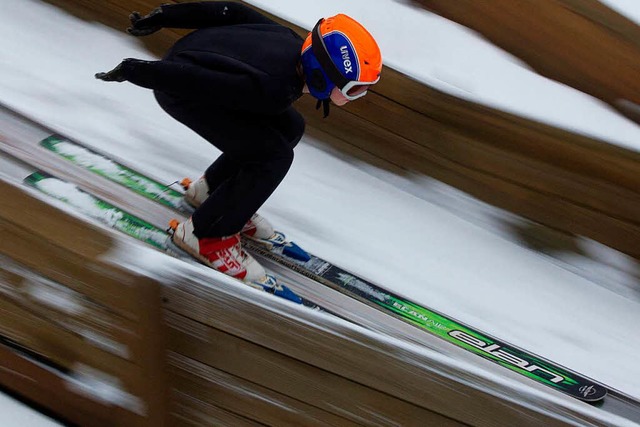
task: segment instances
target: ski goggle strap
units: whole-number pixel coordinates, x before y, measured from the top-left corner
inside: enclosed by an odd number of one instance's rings
[[[340,89],[346,86],[350,81],[340,73],[340,71],[332,60],[328,52],[320,31],[320,26],[324,19],[322,17],[317,23],[312,31],[312,41],[311,45],[314,55],[329,78],[331,82],[335,84]]]
[[[332,83],[334,83],[339,89],[346,99],[350,101],[360,98],[367,94],[368,87],[378,82],[379,76],[375,81],[369,82],[363,82],[350,80],[343,76],[331,58],[329,54],[320,31],[320,25],[324,20],[322,17],[317,23],[312,31],[312,41],[311,46],[314,55]]]

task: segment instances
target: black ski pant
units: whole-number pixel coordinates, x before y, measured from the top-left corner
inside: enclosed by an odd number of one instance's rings
[[[239,232],[245,224],[270,196],[288,172],[293,160],[293,149],[301,139],[305,126],[304,119],[292,106],[279,115],[269,116],[225,111],[197,101],[180,99],[155,90],[156,100],[168,114],[194,131],[221,151],[223,152],[204,174],[210,190],[209,198],[192,214],[195,235],[200,238],[229,236]]]

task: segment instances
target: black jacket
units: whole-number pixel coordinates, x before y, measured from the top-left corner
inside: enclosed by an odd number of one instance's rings
[[[304,82],[297,72],[303,40],[290,29],[271,20],[239,2],[211,2],[187,3],[162,6],[162,13],[158,16],[161,27],[198,29],[179,40],[161,61],[131,61],[124,69],[125,77],[134,84],[185,99],[201,100],[209,106],[235,111],[270,115],[279,114],[301,96]]]

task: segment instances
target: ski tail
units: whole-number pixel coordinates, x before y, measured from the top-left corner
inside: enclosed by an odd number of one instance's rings
[[[123,233],[177,258],[195,260],[188,254],[172,243],[170,231],[155,226],[145,220],[125,211],[113,204],[79,188],[74,184],[63,180],[43,171],[38,170],[32,173],[23,180],[25,184],[51,197],[60,201],[80,213],[107,226]],[[318,305],[301,297],[284,284],[280,284],[274,276],[269,275],[263,283],[254,283],[250,286],[298,304],[320,309]],[[178,220],[172,220],[171,225],[177,226]]]

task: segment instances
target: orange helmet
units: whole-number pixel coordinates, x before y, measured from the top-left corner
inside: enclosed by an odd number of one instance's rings
[[[302,64],[306,83],[312,95],[320,100],[328,99],[334,87],[338,87],[347,99],[352,100],[365,95],[367,87],[378,82],[380,77],[382,66],[382,58],[380,49],[372,35],[358,22],[344,14],[339,14],[329,18],[320,19],[314,28],[307,37],[302,48]]]

